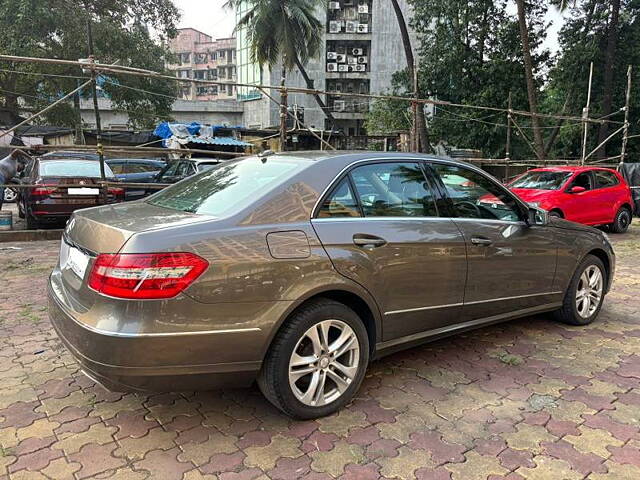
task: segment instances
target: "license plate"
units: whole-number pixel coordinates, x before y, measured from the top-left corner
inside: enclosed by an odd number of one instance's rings
[[[97,188],[86,188],[82,187],[84,188],[68,188],[68,194],[71,195],[98,195],[99,193],[99,189]]]
[[[89,257],[78,249],[70,245],[68,255],[66,261],[66,267],[71,269],[78,277],[82,279],[84,278],[87,267],[89,261]]]

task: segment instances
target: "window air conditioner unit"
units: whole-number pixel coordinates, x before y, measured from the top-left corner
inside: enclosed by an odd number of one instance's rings
[[[366,72],[366,65],[362,64],[357,64],[355,68],[356,72]]]
[[[338,69],[338,67],[336,63],[334,62],[328,62],[327,65],[327,71],[330,72],[336,72]]]
[[[358,13],[361,14],[367,14],[369,9],[367,4],[361,4],[359,5],[358,6]]]
[[[352,50],[352,54],[355,56],[362,56],[364,52],[365,51],[361,48],[353,48]]]
[[[340,63],[346,63],[346,55],[342,54],[337,54],[337,62]]]
[[[342,29],[342,26],[341,21],[330,21],[329,25],[329,29],[330,33],[340,33]]]
[[[341,112],[345,110],[346,108],[346,102],[342,100],[337,100],[335,101],[334,102],[334,111],[339,112]]]
[[[340,8],[340,2],[338,1],[330,1],[329,3],[329,7],[327,7],[331,10],[339,10]]]
[[[344,64],[339,64],[338,67],[338,72],[347,72],[348,70],[348,65]]]
[[[360,33],[368,33],[369,30],[368,27],[370,25],[366,24],[358,24],[357,27],[357,32]]]
[[[358,66],[356,65],[348,65],[348,72],[354,72],[355,70],[355,66]]]
[[[361,25],[353,21],[347,21],[346,24],[346,32],[349,33],[356,33],[356,29]]]
[[[337,52],[327,52],[327,59],[330,60],[336,60],[338,55]]]
[[[368,63],[368,57],[364,56],[361,56],[357,58],[357,63],[360,64],[364,64]]]
[[[346,63],[354,65],[357,64],[359,59],[358,58],[353,56],[349,56]]]

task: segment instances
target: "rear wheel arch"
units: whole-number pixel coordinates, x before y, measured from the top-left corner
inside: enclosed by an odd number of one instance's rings
[[[311,292],[299,299],[286,311],[278,325],[273,330],[266,345],[265,355],[271,346],[278,333],[286,325],[288,320],[298,311],[305,306],[318,300],[323,299],[332,300],[342,304],[350,308],[359,316],[365,327],[369,341],[370,357],[374,354],[376,342],[382,337],[381,320],[379,312],[373,300],[342,286],[335,288]]]
[[[549,214],[555,213],[559,215],[560,218],[565,218],[564,212],[559,208],[553,208],[549,210]]]

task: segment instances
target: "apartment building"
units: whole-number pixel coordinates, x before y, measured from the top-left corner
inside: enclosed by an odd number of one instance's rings
[[[211,36],[192,28],[183,28],[178,30],[178,35],[169,42],[169,48],[174,55],[176,63],[168,64],[167,68],[173,72],[177,77],[225,82],[235,82],[237,78],[236,69],[236,38],[213,39]],[[214,85],[206,86],[182,83],[179,99],[193,101],[227,100],[236,98],[236,88],[232,85]]]
[[[365,134],[364,121],[369,110],[369,102],[367,98],[331,95],[331,93],[383,93],[390,90],[392,75],[406,67],[406,60],[396,16],[391,3],[387,0],[337,0],[319,4],[316,16],[325,26],[322,42],[323,48],[319,56],[307,62],[306,69],[316,88],[330,93],[323,98],[336,120],[335,127],[350,136]],[[245,124],[251,128],[262,128],[277,125],[279,117],[278,105],[262,96],[259,90],[248,87],[239,87],[237,97],[239,102],[243,104]],[[280,67],[270,68],[254,64],[251,60],[246,32],[241,28],[238,32],[238,78],[241,83],[279,86],[281,74]],[[289,105],[295,105],[297,111],[304,111],[304,123],[308,126],[328,129],[332,126],[311,95],[289,94]],[[307,87],[302,77],[296,69],[287,74],[287,85]],[[407,22],[412,14],[406,0],[399,0]],[[247,4],[242,2],[236,13],[238,20],[246,12]],[[274,97],[279,98],[277,91],[271,91]],[[412,34],[412,45],[416,44]]]

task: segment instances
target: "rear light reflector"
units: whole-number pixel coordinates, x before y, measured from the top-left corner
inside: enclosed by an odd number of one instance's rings
[[[96,259],[89,278],[89,287],[102,294],[118,298],[137,299],[161,299],[174,297],[184,290],[198,278],[207,268],[209,264],[206,260],[193,253],[158,253],[154,254],[100,254]]]
[[[108,189],[108,193],[114,195],[124,195],[125,191],[124,188],[118,187],[109,187]]]
[[[33,194],[31,195],[41,196],[53,194],[57,189],[55,186],[47,185],[42,185],[32,189],[31,193]]]

